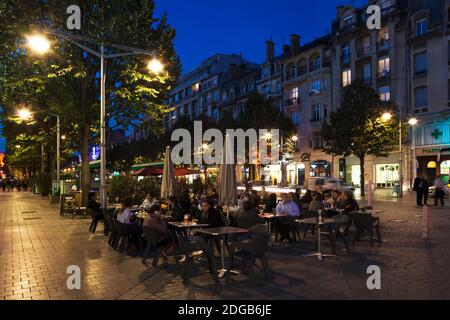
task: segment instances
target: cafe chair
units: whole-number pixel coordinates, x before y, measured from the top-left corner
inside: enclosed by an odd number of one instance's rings
[[[301,222],[301,218],[298,223],[303,226],[304,230],[303,238],[306,238],[308,231],[310,231],[312,235],[315,235],[315,229],[316,229],[314,225],[303,225]],[[318,214],[319,215],[317,211],[312,211],[306,210],[302,212],[302,219],[313,218],[318,218]]]
[[[143,235],[147,242],[142,258],[142,263],[145,263],[148,258],[151,251],[153,250],[153,259],[152,266],[157,269],[160,256],[165,260],[167,260],[167,258],[162,251],[160,245],[159,247],[158,242],[162,241],[171,236],[167,235],[163,235],[155,229],[144,226],[143,229]]]
[[[332,218],[337,221],[332,224],[326,226],[321,233],[325,235],[329,238],[330,244],[332,250],[332,254],[336,255],[336,238],[341,239],[345,246],[346,252],[349,252],[350,250],[347,239],[347,237],[345,234],[345,230],[347,226],[349,218],[345,215],[339,215]]]
[[[230,270],[232,269],[235,258],[239,258],[243,261],[245,270],[252,285],[256,284],[255,272],[254,271],[254,266],[256,259],[260,260],[266,281],[269,281],[273,279],[272,271],[270,269],[266,255],[268,248],[269,235],[265,232],[261,232],[262,228],[259,226],[250,231],[254,232],[255,236],[247,242],[243,242],[235,244],[236,249],[230,250],[230,260],[226,275],[226,281],[229,282]]]
[[[214,256],[208,245],[204,239],[200,237],[189,238],[183,236],[179,236],[178,241],[180,254],[185,256],[184,263],[184,267],[182,273],[183,282],[186,286],[189,284],[192,272],[194,265],[194,261],[201,257],[206,257],[208,261],[208,267],[209,271],[212,276],[214,281],[218,282],[217,268]]]
[[[372,248],[374,244],[374,232],[377,236],[377,240],[380,244],[382,241],[381,236],[379,219],[378,217],[374,217],[370,214],[366,213],[357,213],[352,215],[352,221],[354,226],[356,230],[355,236],[353,242],[360,240],[361,234],[368,230],[371,244]]]

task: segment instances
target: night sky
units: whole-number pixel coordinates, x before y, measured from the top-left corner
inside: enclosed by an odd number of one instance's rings
[[[260,64],[264,59],[264,42],[270,38],[275,42],[277,54],[281,53],[282,42],[289,43],[289,34],[296,33],[302,37],[301,42],[305,43],[325,34],[331,27],[331,23],[336,14],[336,5],[352,3],[357,6],[363,6],[368,0],[328,0],[324,1],[296,0],[191,0],[187,1],[179,0],[156,0],[156,15],[160,17],[163,12],[168,12],[168,21],[177,31],[177,37],[175,41],[176,49],[181,59],[184,73],[190,70],[207,58],[217,53],[242,53],[246,59]],[[0,137],[0,151],[4,150],[4,141]]]

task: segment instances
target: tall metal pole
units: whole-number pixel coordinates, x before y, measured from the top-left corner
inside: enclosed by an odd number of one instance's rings
[[[403,155],[402,136],[402,121],[401,114],[400,112],[400,116],[399,125],[400,125],[399,132],[399,142],[400,154],[399,173],[399,197],[403,197]]]
[[[60,133],[61,135],[60,128],[60,119],[58,115],[57,118],[57,171],[56,178],[59,184],[60,178],[60,174],[61,170],[60,163],[60,154],[61,142],[61,138]]]
[[[106,79],[105,64],[104,49],[103,44],[100,48],[101,58],[100,56],[101,64],[101,101],[100,124],[101,128],[101,132],[100,151],[101,155],[100,190],[100,200],[102,208],[107,208],[107,197],[106,174],[106,121],[105,123],[106,113],[105,101],[106,99],[105,95],[106,87],[105,81]]]

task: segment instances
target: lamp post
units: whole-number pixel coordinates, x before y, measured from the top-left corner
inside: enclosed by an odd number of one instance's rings
[[[105,48],[103,44],[100,44],[98,52],[79,42],[86,42],[93,43],[93,41],[81,36],[71,35],[53,30],[45,30],[44,33],[63,39],[75,45],[100,59],[100,127],[101,131],[100,144],[101,159],[100,186],[100,200],[102,208],[106,208],[107,204],[106,166],[106,68],[105,61],[108,59],[137,55],[144,55],[153,57],[147,65],[148,69],[156,74],[160,74],[164,70],[164,66],[159,60],[155,58],[155,53],[120,45],[112,45],[109,47],[122,51],[121,53],[105,54]],[[31,36],[27,37],[29,47],[36,50],[39,54],[43,54],[50,49],[50,42],[43,36],[35,34]]]
[[[411,180],[410,187],[412,190],[412,182],[415,177],[417,173],[417,169],[416,150],[416,131],[415,131],[418,120],[415,118],[411,118],[408,122],[412,129],[412,156],[411,175]]]
[[[56,178],[59,184],[60,178],[61,165],[60,167],[61,160],[60,154],[61,146],[61,136],[60,123],[60,119],[59,115],[51,113],[45,113],[48,115],[56,118],[57,122],[57,128],[56,126],[57,133],[57,137],[56,160],[57,169]],[[17,111],[17,117],[22,121],[27,121],[31,120],[33,116],[33,112],[27,108],[21,108],[21,109]],[[41,150],[41,155],[43,159],[44,151],[43,144],[42,143]],[[40,110],[36,111],[38,112],[43,113],[46,111]]]
[[[399,197],[403,197],[403,179],[404,181],[403,174],[403,144],[402,140],[403,130],[403,123],[402,114],[400,110],[399,119],[399,150],[400,154],[399,163],[399,191],[398,195]],[[382,115],[382,120],[386,122],[391,120],[393,115],[389,112],[387,112]],[[412,118],[408,120],[408,124],[413,127],[418,123],[418,119]],[[415,154],[414,156],[414,161],[415,159]],[[414,141],[414,137],[413,137],[413,141]],[[415,147],[414,145],[414,149],[415,151]],[[414,136],[414,132],[413,135]]]

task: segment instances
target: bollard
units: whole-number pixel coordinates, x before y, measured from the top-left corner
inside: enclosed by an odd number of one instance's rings
[[[373,206],[373,194],[372,181],[369,181],[368,186],[367,184],[368,194],[368,206]]]
[[[429,236],[429,231],[430,213],[430,209],[427,205],[423,206],[423,232],[422,237],[424,240],[428,240]]]

